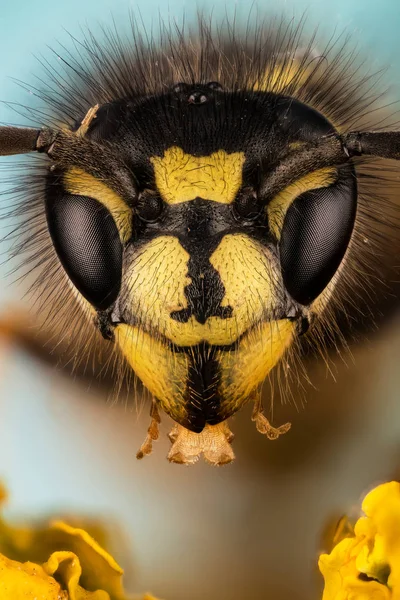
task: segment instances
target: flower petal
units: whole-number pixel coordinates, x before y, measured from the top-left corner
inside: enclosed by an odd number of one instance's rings
[[[123,570],[110,554],[84,529],[70,525],[62,521],[57,521],[34,528],[9,526],[0,516],[0,550],[9,556],[0,555],[0,600],[127,600],[131,597],[125,593],[122,583]],[[99,522],[91,521],[88,526],[103,543],[106,538],[105,530]],[[135,596],[136,600],[158,600],[150,594]],[[7,495],[0,484],[0,507]]]
[[[0,554],[0,596],[1,600],[67,600],[68,596],[67,592],[62,590],[59,583],[52,577],[41,566],[31,562],[21,563],[11,560]]]
[[[372,490],[365,498],[361,506],[366,516],[361,517],[355,525],[353,537],[343,540],[334,547],[330,555],[320,555],[319,566],[325,580],[324,600],[365,600],[369,599],[380,600],[389,599],[400,600],[400,484],[396,482],[389,482],[381,485]]]
[[[110,600],[110,595],[104,590],[87,591],[79,584],[82,571],[81,565],[79,559],[74,553],[67,551],[59,551],[52,554],[47,562],[43,565],[43,569],[50,575],[54,575],[57,573],[58,580],[62,582],[64,588],[68,589],[68,600]]]
[[[79,558],[82,575],[81,580],[84,588],[93,591],[98,589],[105,590],[113,600],[125,600],[126,596],[122,584],[122,580],[123,570],[108,552],[107,552],[84,530],[79,528],[75,528],[61,521],[56,521],[51,524],[52,529],[58,532],[58,543],[74,552]]]

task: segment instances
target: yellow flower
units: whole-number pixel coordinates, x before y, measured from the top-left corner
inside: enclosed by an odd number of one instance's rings
[[[55,521],[46,526],[32,529],[11,527],[0,518],[0,556],[0,600],[133,600],[124,590],[122,582],[123,570],[106,550],[84,529],[72,526],[62,521]],[[157,600],[149,594],[138,597],[138,600]],[[5,495],[0,487],[0,503],[4,501]],[[95,528],[98,537],[104,537],[99,527]]]
[[[319,559],[319,568],[325,580],[323,600],[400,600],[400,484],[396,482],[390,482],[379,486],[372,490],[364,499],[362,506],[364,514],[356,523],[354,527],[354,535],[341,540],[333,549],[330,554],[322,554]]]

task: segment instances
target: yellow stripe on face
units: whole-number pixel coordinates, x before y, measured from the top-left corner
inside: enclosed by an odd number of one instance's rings
[[[189,359],[184,353],[175,353],[170,350],[167,345],[146,333],[140,328],[124,324],[119,324],[114,331],[116,343],[122,351],[128,362],[142,382],[147,388],[159,401],[161,408],[177,422],[184,420],[186,413],[184,396],[188,377]]]
[[[164,157],[154,157],[150,159],[153,165],[157,188],[165,202],[169,204],[176,204],[192,200],[197,197],[225,204],[232,203],[242,183],[242,170],[245,159],[244,152],[238,152],[229,154],[222,149],[206,157],[198,157],[185,153],[180,147],[172,147],[165,151]]]
[[[337,170],[334,168],[324,168],[306,175],[287,187],[274,197],[268,205],[267,210],[270,229],[279,242],[285,216],[288,209],[295,199],[304,192],[329,186],[337,180]]]
[[[132,232],[132,211],[121,197],[100,180],[87,173],[82,169],[74,167],[65,173],[63,178],[65,189],[71,194],[90,197],[98,201],[109,210],[117,226],[122,244],[130,239]]]

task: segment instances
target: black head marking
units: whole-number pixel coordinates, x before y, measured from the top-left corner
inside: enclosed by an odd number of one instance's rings
[[[211,347],[204,343],[192,349],[188,355],[190,363],[188,375],[188,380],[186,388],[186,405],[187,415],[182,425],[194,432],[200,433],[207,423],[214,425],[217,424],[223,420],[220,409],[221,399],[219,392],[220,378],[220,371],[218,361],[216,357],[217,352],[216,348]]]
[[[228,207],[198,198],[182,205],[186,230],[179,238],[182,245],[190,256],[188,263],[188,275],[192,281],[185,289],[185,294],[188,304],[188,308],[172,312],[170,317],[179,322],[187,322],[192,314],[199,323],[204,324],[208,318],[214,316],[224,319],[231,317],[232,313],[232,307],[220,307],[225,295],[225,288],[218,273],[210,262],[210,258],[220,242],[231,222],[231,213]]]

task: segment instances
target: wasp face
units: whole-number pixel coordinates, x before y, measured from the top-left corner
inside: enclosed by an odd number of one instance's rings
[[[333,126],[319,113],[300,102],[273,93],[253,92],[224,92],[216,85],[179,85],[165,94],[102,105],[85,133],[94,150],[91,155],[54,168],[48,175],[46,191],[47,222],[55,249],[71,282],[97,313],[103,332],[111,334],[138,376],[173,420],[196,433],[227,419],[247,401],[313,314],[320,312],[332,288],[331,279],[339,269],[350,240],[356,212],[357,189],[352,165],[304,171],[296,180],[270,193],[269,177],[294,149],[334,132]],[[111,156],[115,168],[106,173],[101,167],[104,156]]]

